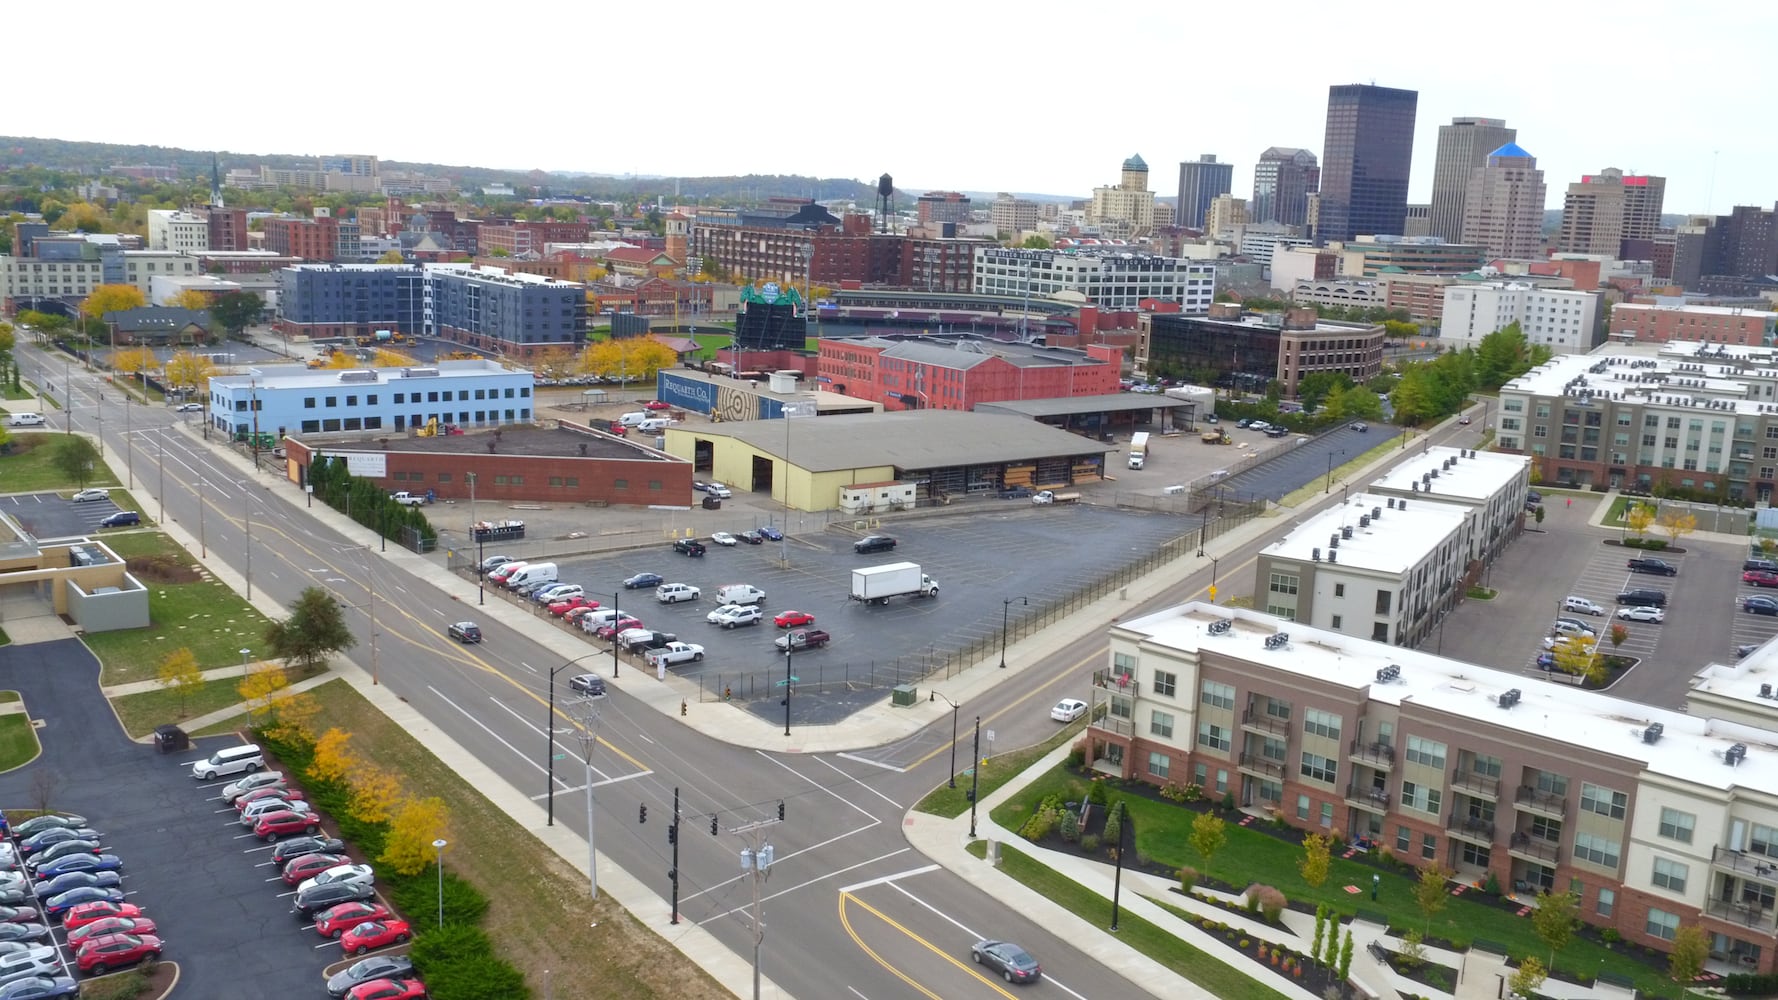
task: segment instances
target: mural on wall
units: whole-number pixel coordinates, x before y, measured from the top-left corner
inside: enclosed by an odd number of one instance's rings
[[[716,389],[716,398],[712,418],[719,421],[737,421],[758,419],[759,397],[752,393],[736,387],[719,385]]]

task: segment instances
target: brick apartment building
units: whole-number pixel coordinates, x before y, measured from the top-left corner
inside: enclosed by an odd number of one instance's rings
[[[1772,346],[1778,315],[1770,311],[1702,305],[1661,305],[1646,303],[1620,303],[1611,309],[1608,333],[1611,341],[1661,343],[1677,340],[1759,347]]]
[[[479,254],[492,255],[495,250],[503,250],[509,255],[543,253],[546,243],[581,243],[587,241],[590,230],[588,224],[551,221],[513,221],[497,223],[485,223],[478,228],[477,249]]]
[[[265,247],[278,254],[315,262],[330,262],[338,259],[339,239],[339,221],[329,216],[324,215],[311,218],[269,218],[264,221]]]
[[[955,337],[824,339],[819,342],[818,376],[840,393],[883,404],[886,410],[911,409],[973,410],[978,404],[1010,400],[1049,399],[1117,393],[1123,351],[1113,344],[1089,344],[1079,350],[1002,342],[964,335]]]

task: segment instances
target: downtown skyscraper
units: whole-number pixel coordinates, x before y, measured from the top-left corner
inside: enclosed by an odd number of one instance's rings
[[[1418,96],[1416,91],[1355,84],[1330,86],[1326,124],[1316,240],[1323,242],[1350,240],[1359,235],[1399,235],[1404,227]]]
[[[1249,202],[1249,219],[1254,222],[1304,226],[1307,220],[1309,196],[1319,191],[1320,171],[1316,157],[1312,152],[1300,148],[1271,146],[1261,154],[1255,166],[1252,197]]]
[[[1465,214],[1465,202],[1473,171],[1486,165],[1491,152],[1516,141],[1516,130],[1507,126],[1503,120],[1477,117],[1456,117],[1450,124],[1439,128],[1429,215],[1429,234],[1453,243],[1460,242]]]

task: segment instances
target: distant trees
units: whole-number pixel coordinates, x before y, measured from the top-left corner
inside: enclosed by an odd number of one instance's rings
[[[263,300],[258,296],[244,292],[229,292],[216,297],[210,306],[211,318],[231,336],[238,336],[249,326],[258,321],[265,308]]]
[[[84,319],[102,321],[104,314],[142,307],[146,304],[146,298],[141,291],[132,285],[120,284],[105,284],[97,287],[82,302],[78,310]]]
[[[1496,389],[1533,368],[1550,360],[1551,352],[1547,345],[1530,345],[1519,323],[1514,321],[1501,329],[1484,336],[1474,349],[1474,370],[1477,387],[1489,390]]]
[[[94,471],[100,459],[98,451],[89,439],[80,435],[61,435],[51,447],[50,461],[66,478],[80,488],[86,487],[94,478]]]

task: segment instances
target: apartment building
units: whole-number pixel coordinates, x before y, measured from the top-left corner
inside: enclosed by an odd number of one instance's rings
[[[1519,455],[1436,446],[1428,447],[1394,466],[1387,474],[1369,484],[1368,493],[1401,500],[1418,499],[1471,510],[1474,519],[1464,528],[1468,560],[1489,564],[1509,542],[1522,531],[1524,509],[1529,486],[1529,459]]]
[[[1735,666],[1707,670],[1709,710],[1734,709],[1717,718],[1689,715],[1381,643],[1248,610],[1192,602],[1112,626],[1107,668],[1094,674],[1087,741],[1092,767],[1121,777],[1198,788],[1303,828],[1340,834],[1414,864],[1440,864],[1468,884],[1493,876],[1508,892],[1574,891],[1581,918],[1641,945],[1665,949],[1682,925],[1698,924],[1710,935],[1713,957],[1731,967],[1772,972],[1778,947],[1778,770],[1768,758],[1773,712],[1769,674],[1778,669],[1778,645],[1770,644]]]
[[[550,348],[581,348],[589,325],[585,286],[580,283],[471,264],[435,264],[425,266],[427,333],[485,350],[523,357]]]
[[[1407,311],[1410,320],[1436,329],[1442,319],[1445,289],[1459,280],[1459,276],[1436,274],[1412,274],[1397,272],[1385,272],[1380,276],[1385,280],[1386,290],[1385,307]]]
[[[1778,474],[1778,353],[1771,349],[1672,340],[1662,345],[1611,345],[1591,355],[1561,355],[1502,386],[1496,424],[1497,450],[1528,455],[1545,482],[1651,489],[1657,484],[1705,497],[1721,496],[1769,503]]]
[[[1206,316],[1143,312],[1138,318],[1135,369],[1224,385],[1263,386],[1274,378],[1283,383],[1285,392],[1293,396],[1301,376],[1317,371],[1342,372],[1361,384],[1380,373],[1385,335],[1382,325],[1320,321],[1313,309],[1298,306],[1280,314],[1246,314],[1238,303],[1214,303]]]
[[[1562,220],[1556,241],[1556,251],[1619,256],[1626,240],[1652,240],[1660,227],[1666,178],[1646,175],[1628,175],[1616,168],[1607,168],[1596,175],[1587,175],[1566,188]]]
[[[1526,282],[1510,281],[1461,280],[1445,288],[1440,330],[1441,341],[1458,350],[1478,344],[1482,338],[1517,321],[1530,344],[1546,346],[1555,354],[1584,353],[1592,348],[1602,302],[1601,291],[1546,287]]]
[[[1342,274],[1357,277],[1376,277],[1387,268],[1399,268],[1402,272],[1458,275],[1473,271],[1485,262],[1485,248],[1479,245],[1448,243],[1435,237],[1404,237],[1382,236],[1349,240],[1342,245]]]
[[[425,274],[419,266],[367,264],[302,264],[279,271],[279,310],[273,326],[284,337],[301,336],[313,339],[352,338],[371,335],[379,329],[415,334],[425,329]]]
[[[339,221],[326,214],[319,214],[311,218],[269,218],[263,221],[266,248],[278,254],[319,262],[356,259],[356,253],[347,259],[341,255]]]
[[[1619,303],[1611,309],[1608,336],[1614,342],[1659,343],[1680,340],[1762,347],[1772,347],[1778,330],[1778,313],[1762,310],[1680,303]]]
[[[149,210],[147,214],[148,242],[147,249],[188,253],[197,253],[209,249],[210,224],[206,216],[180,210]]]
[[[925,226],[946,222],[960,224],[969,222],[971,213],[971,198],[959,192],[929,191],[918,197],[916,204],[917,219],[920,225]]]
[[[1180,304],[1185,313],[1205,314],[1213,301],[1215,290],[1215,269],[1209,262],[1128,252],[1096,251],[1090,247],[1066,250],[1033,250],[976,245],[972,273],[973,293],[1046,299],[1067,292],[1078,293],[1089,303],[1107,311],[1136,311],[1146,299]]]
[[[516,256],[528,254],[542,254],[547,244],[564,243],[580,243],[587,240],[590,230],[586,223],[567,223],[556,221],[515,221],[500,223],[487,222],[480,227],[478,233],[478,249],[481,254],[494,256],[497,249],[505,255]]]
[[[1041,217],[1041,205],[1033,200],[1017,198],[1007,193],[1000,193],[990,205],[990,220],[999,238],[1010,238],[1018,234],[1036,229]]]

